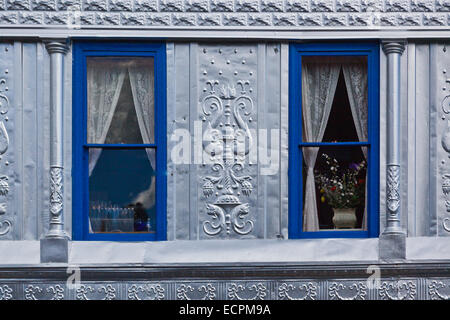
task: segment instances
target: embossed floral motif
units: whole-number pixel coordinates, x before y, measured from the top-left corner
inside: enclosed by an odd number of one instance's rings
[[[205,81],[210,90],[203,99],[202,108],[206,123],[203,148],[211,157],[214,162],[210,169],[218,175],[208,175],[203,178],[203,195],[207,198],[216,195],[215,203],[206,203],[206,213],[211,217],[211,221],[203,221],[203,231],[210,236],[219,235],[224,229],[228,235],[233,231],[240,235],[248,234],[253,230],[254,222],[246,219],[250,211],[249,203],[243,203],[239,197],[240,193],[247,197],[253,192],[252,176],[239,174],[245,169],[243,160],[248,153],[252,145],[252,137],[247,122],[243,119],[249,116],[253,109],[253,99],[246,93],[250,86],[250,80],[238,80],[235,85],[221,83],[217,80],[213,79]]]
[[[228,294],[228,298],[232,300],[264,300],[268,294],[266,285],[262,283],[259,283],[247,285],[232,283],[227,290]]]
[[[383,282],[380,287],[379,291],[379,295],[382,299],[397,300],[414,300],[417,292],[416,290],[417,284],[413,281],[408,281],[398,280],[400,281]]]
[[[76,293],[76,299],[79,300],[89,300],[87,296],[87,294],[95,292],[95,290],[93,287],[84,285],[81,285],[77,288]]]
[[[357,282],[348,284],[342,283],[333,282],[329,287],[328,294],[331,300],[365,300],[367,293],[367,286],[362,282]]]
[[[163,300],[165,297],[165,289],[159,284],[154,285],[150,284],[140,285],[135,285],[135,284],[128,288],[128,299],[133,300]]]
[[[10,300],[12,299],[12,295],[13,291],[12,288],[7,285],[2,285],[4,286],[0,286],[0,300]]]
[[[61,212],[63,205],[63,195],[62,191],[63,169],[59,167],[52,167],[50,171],[50,211],[53,215],[57,215]]]
[[[428,286],[428,293],[432,301],[433,300],[450,300],[450,286],[449,284],[442,281],[433,280]]]
[[[97,292],[102,294],[103,298],[100,300],[112,300],[116,299],[116,288],[114,288],[111,284],[107,284],[107,285],[100,286],[96,291],[95,288],[91,286],[83,285],[78,286],[77,290],[76,291],[76,299],[79,300],[90,300],[88,296]]]
[[[196,288],[191,285],[181,284],[177,289],[177,299],[182,300],[212,300],[216,298],[216,288],[211,284],[210,283],[203,285],[199,286]]]
[[[317,296],[317,283],[307,282],[309,283],[300,284],[296,285],[291,283],[283,283],[279,286],[278,291],[278,297],[282,300],[315,300]]]
[[[44,292],[43,291],[43,289],[38,286],[30,285],[29,285],[25,288],[24,293],[25,291],[25,299],[28,300],[38,300],[36,296],[36,294]]]
[[[400,196],[399,192],[400,184],[400,167],[397,165],[388,165],[387,170],[387,207],[391,213],[395,213],[400,205]]]
[[[60,285],[54,285],[56,286],[52,286],[48,287],[46,291],[53,294],[51,300],[63,300],[64,298],[64,288]]]

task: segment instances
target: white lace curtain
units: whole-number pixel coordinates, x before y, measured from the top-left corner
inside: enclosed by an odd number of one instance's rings
[[[154,79],[153,68],[149,68],[144,65],[133,62],[121,63],[123,62],[96,61],[89,64],[87,72],[88,94],[88,143],[103,144],[106,140],[117,105],[126,74],[128,72],[132,91],[133,101],[143,142],[146,144],[154,143]],[[92,149],[89,150],[89,176],[91,175],[103,149],[98,148]],[[151,166],[155,170],[155,149],[146,149]],[[124,128],[123,134],[126,134],[126,129]]]
[[[339,61],[332,62],[332,61],[317,60],[302,64],[302,90],[303,138],[305,142],[321,142],[327,125],[331,109],[341,68],[343,71],[353,117],[358,136],[359,141],[367,141],[367,65],[364,63],[343,63]],[[303,231],[319,231],[319,224],[314,174],[314,168],[316,161],[319,148],[303,148],[303,154],[307,170],[307,174],[305,188],[305,196],[303,212]],[[366,209],[364,210],[363,228],[366,229]],[[362,148],[364,156],[367,158],[367,152],[366,148]]]

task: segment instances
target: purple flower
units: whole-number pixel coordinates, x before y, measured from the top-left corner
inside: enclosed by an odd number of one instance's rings
[[[353,170],[357,170],[359,169],[359,165],[355,163],[350,163],[349,168]]]

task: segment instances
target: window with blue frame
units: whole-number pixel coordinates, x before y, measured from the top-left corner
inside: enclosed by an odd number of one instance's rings
[[[379,46],[374,43],[316,43],[291,44],[290,51],[290,77],[289,180],[289,238],[307,238],[378,237],[379,206]]]
[[[165,44],[94,42],[74,42],[73,136],[73,176],[74,190],[73,194],[74,240],[115,240],[119,241],[140,240],[164,240],[166,236],[166,176],[166,137],[165,116],[166,112],[165,99],[166,90],[165,65]]]

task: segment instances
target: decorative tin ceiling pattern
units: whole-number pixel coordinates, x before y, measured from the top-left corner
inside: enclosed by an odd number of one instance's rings
[[[179,29],[197,27],[209,27],[229,28],[238,26],[261,27],[280,29],[292,28],[294,29],[350,27],[366,28],[377,27],[385,28],[400,27],[423,27],[432,28],[448,26],[450,18],[450,0],[49,0],[0,0],[0,26],[27,25],[48,25],[73,27],[104,26],[112,27],[117,26],[144,27],[154,28],[159,27],[174,27]]]

